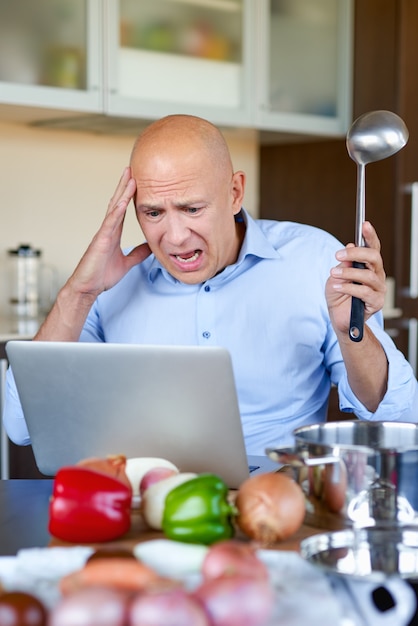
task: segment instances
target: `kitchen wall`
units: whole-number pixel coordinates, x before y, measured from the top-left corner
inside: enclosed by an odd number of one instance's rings
[[[109,200],[113,192],[123,168],[128,162],[134,136],[97,135],[86,132],[59,131],[0,122],[0,315],[8,314],[8,276],[7,251],[24,242],[43,250],[43,261],[56,267],[59,286],[63,283],[72,271],[102,220]],[[230,147],[235,169],[243,169],[248,176],[245,206],[254,215],[258,214],[258,186],[259,170],[257,133],[250,131],[239,131],[231,130],[224,133]],[[124,246],[134,245],[143,238],[131,209],[127,215],[122,242]]]

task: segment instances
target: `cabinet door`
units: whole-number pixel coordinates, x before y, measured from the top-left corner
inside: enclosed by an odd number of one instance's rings
[[[352,96],[353,0],[259,0],[258,9],[259,70],[257,120],[260,128],[318,135],[343,135],[351,122]]]
[[[154,119],[170,113],[184,113],[200,115],[217,123],[234,124],[248,124],[250,119],[249,72],[252,50],[251,20],[250,9],[252,0],[140,0],[119,0],[115,3],[111,0],[106,3],[106,65],[108,77],[106,111],[111,114]]]
[[[0,0],[0,103],[88,111],[100,111],[102,107],[101,72],[101,0]]]

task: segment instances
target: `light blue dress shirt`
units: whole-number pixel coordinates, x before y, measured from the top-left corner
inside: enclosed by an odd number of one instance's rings
[[[296,427],[325,420],[331,383],[338,386],[341,410],[354,412],[360,419],[418,421],[418,386],[410,365],[383,329],[381,313],[368,322],[385,349],[389,362],[389,384],[387,392],[377,411],[372,414],[356,399],[348,384],[339,346],[330,322],[325,295],[325,286],[331,267],[336,266],[335,252],[344,246],[325,231],[299,223],[253,220],[243,209],[242,214],[247,226],[245,238],[237,262],[203,284],[191,285],[182,283],[172,277],[152,255],[131,270],[116,286],[100,295],[91,310],[81,335],[81,341],[131,343],[225,346],[231,353],[246,445],[248,454],[263,454],[267,446],[293,445],[292,432]],[[5,425],[10,437],[20,443],[29,442],[12,378],[9,372],[4,417]],[[208,394],[217,392],[208,388]]]

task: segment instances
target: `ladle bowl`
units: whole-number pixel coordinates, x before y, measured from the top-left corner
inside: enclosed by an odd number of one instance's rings
[[[363,224],[365,220],[365,165],[384,159],[395,154],[406,145],[409,137],[409,132],[403,120],[396,114],[390,111],[382,110],[377,110],[363,114],[354,121],[347,134],[346,141],[347,150],[349,155],[357,165],[356,225],[355,230],[355,246],[364,246],[362,231]],[[357,342],[362,340],[364,327],[364,302],[353,296],[352,301],[349,335],[352,340]],[[352,266],[364,269],[364,264],[356,261]]]
[[[380,110],[370,112],[363,115],[356,119],[347,133],[346,143],[348,154],[356,163],[365,165],[369,163],[385,159],[396,153],[407,144],[409,135],[408,130],[403,120],[396,114],[390,111]]]

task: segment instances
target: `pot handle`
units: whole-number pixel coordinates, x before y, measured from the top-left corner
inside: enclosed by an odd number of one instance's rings
[[[292,466],[293,467],[314,466],[326,464],[338,463],[341,458],[330,455],[319,457],[310,457],[308,452],[305,453],[301,452],[295,452],[295,448],[283,448],[279,449],[275,448],[267,448],[265,451],[267,456],[272,460],[278,463]]]
[[[381,584],[358,580],[343,579],[348,588],[351,597],[364,620],[364,626],[402,626],[407,626],[411,621],[415,613],[417,602],[415,593],[409,584],[398,576],[392,576],[384,580]],[[375,600],[385,592],[388,592],[389,607],[379,608],[379,602]]]

